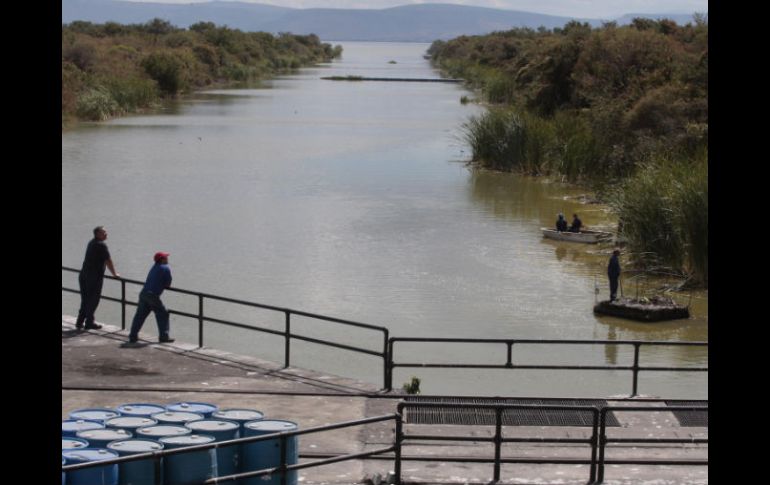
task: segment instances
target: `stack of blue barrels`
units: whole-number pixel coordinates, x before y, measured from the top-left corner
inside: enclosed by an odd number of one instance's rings
[[[257,410],[235,408],[219,410],[216,405],[198,402],[178,402],[166,406],[146,403],[127,403],[114,408],[93,408],[74,410],[62,424],[62,465],[108,460],[124,456],[170,450],[246,437],[296,430],[297,424],[289,421],[264,419],[263,413]],[[280,440],[273,439],[252,443],[170,454],[162,458],[150,458],[112,465],[93,467],[62,473],[62,485],[194,485],[213,478],[280,466],[281,460]],[[281,483],[282,473],[238,480],[239,485],[277,485]],[[287,464],[298,464],[298,440],[296,436],[286,439]],[[298,484],[297,471],[287,473],[287,484],[294,485]]]

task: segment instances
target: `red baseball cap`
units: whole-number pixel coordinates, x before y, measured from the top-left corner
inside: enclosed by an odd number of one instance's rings
[[[157,262],[161,259],[163,258],[167,258],[170,254],[171,253],[163,252],[156,252],[154,256],[154,261]]]

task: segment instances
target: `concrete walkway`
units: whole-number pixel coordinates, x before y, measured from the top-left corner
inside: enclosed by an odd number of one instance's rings
[[[262,411],[267,419],[284,419],[296,422],[301,429],[395,413],[400,396],[380,394],[377,385],[295,368],[284,369],[278,364],[185,343],[159,344],[152,340],[134,348],[124,347],[128,332],[107,324],[100,330],[79,333],[74,330],[74,317],[62,316],[62,420],[74,409],[93,407],[112,407],[131,402],[166,404],[183,401],[209,402],[224,408],[250,408]],[[300,462],[310,461],[310,457],[362,452],[390,446],[393,442],[393,421],[300,436]],[[493,464],[476,463],[404,461],[402,471],[403,483],[449,484],[491,483]],[[604,484],[708,484],[708,466],[661,466],[635,465],[608,465]],[[616,413],[621,426],[611,429],[611,437],[708,438],[708,427],[683,427],[671,412],[663,410],[655,413]],[[335,484],[376,483],[394,469],[393,459],[370,459],[338,463],[300,471],[300,484]],[[588,482],[588,465],[560,464],[503,464],[500,484],[584,484]],[[613,459],[641,460],[659,457],[687,460],[708,458],[708,449],[706,444],[685,444],[658,445],[620,444],[608,449],[607,457]],[[492,444],[422,441],[404,446],[403,456],[493,457]],[[590,458],[590,447],[582,444],[512,443],[503,445],[503,457],[527,457]],[[590,427],[546,426],[505,426],[504,436],[529,437],[589,437]],[[494,428],[490,426],[424,425],[407,424],[404,429],[410,434],[494,436]],[[608,404],[666,406],[661,402],[636,402],[625,400]]]

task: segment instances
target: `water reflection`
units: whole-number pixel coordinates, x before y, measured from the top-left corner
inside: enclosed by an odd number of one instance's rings
[[[531,177],[510,173],[500,173],[479,169],[471,169],[469,182],[470,194],[473,201],[495,216],[518,221],[522,220],[536,224],[540,227],[552,227],[559,213],[569,214],[578,213],[587,228],[596,229],[615,227],[617,222],[606,207],[598,204],[589,204],[581,203],[581,196],[585,193],[584,189],[553,181],[546,178]]]
[[[605,354],[605,359],[607,364],[617,365],[618,349],[618,345],[608,344],[604,346]],[[608,332],[606,336],[606,340],[617,340],[616,328],[612,325],[608,330]]]

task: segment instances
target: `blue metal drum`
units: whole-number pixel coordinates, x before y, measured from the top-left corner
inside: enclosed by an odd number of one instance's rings
[[[106,428],[104,429],[98,429],[82,431],[77,433],[77,437],[87,441],[91,448],[107,448],[107,444],[113,441],[128,439],[132,437],[132,433],[130,431],[123,429]]]
[[[88,441],[84,439],[68,437],[62,437],[62,450],[66,450],[84,448],[89,447]]]
[[[247,422],[260,420],[264,418],[264,414],[258,410],[248,409],[233,408],[229,409],[219,410],[211,414],[212,419],[221,419],[238,422],[240,426],[240,436],[243,437],[244,424]]]
[[[84,409],[79,409],[74,411],[69,414],[69,418],[75,420],[79,419],[84,420],[97,421],[102,423],[109,419],[120,416],[120,413],[112,409],[106,408],[86,408]]]
[[[253,471],[261,469],[277,467],[281,465],[281,439],[276,438],[252,443],[246,443],[242,445],[243,450],[241,460],[241,472]],[[256,436],[282,432],[294,431],[298,429],[297,423],[282,420],[259,420],[245,423],[243,437]],[[266,475],[244,479],[241,483],[248,485],[280,485],[283,473],[276,473],[269,477]],[[286,465],[298,464],[298,436],[286,437]],[[285,482],[290,485],[298,485],[297,471],[288,471]]]
[[[142,428],[138,428],[135,432],[137,438],[153,440],[157,440],[162,437],[175,436],[180,436],[192,434],[192,430],[184,426],[176,425],[170,425],[159,424]]]
[[[162,405],[143,403],[129,403],[118,406],[116,409],[122,416],[138,416],[151,417],[152,414],[162,412],[166,409]]]
[[[190,429],[195,433],[213,436],[217,442],[237,439],[239,435],[240,426],[238,422],[215,419],[206,419],[202,420],[188,422],[185,426]],[[224,476],[238,473],[240,451],[240,444],[235,444],[216,449],[218,476]]]
[[[213,412],[218,410],[217,406],[209,403],[195,402],[179,402],[166,406],[166,411],[179,412],[190,412],[202,414],[205,418],[209,418]]]
[[[149,417],[137,416],[122,416],[110,419],[105,422],[106,428],[122,429],[133,432],[138,428],[150,426],[157,424],[157,421]]]
[[[156,483],[155,476],[156,460],[149,458],[146,459],[122,463],[119,464],[119,485],[151,485]],[[163,445],[156,441],[140,439],[130,439],[126,440],[113,442],[106,446],[108,449],[117,453],[122,456],[159,451],[163,450]],[[158,458],[158,478],[162,476],[161,462]]]
[[[102,429],[106,426],[100,421],[77,419],[69,419],[62,421],[62,437],[76,437],[77,432],[92,429]]]
[[[181,412],[163,411],[165,412],[156,413],[150,416],[152,418],[159,422],[157,424],[169,424],[182,426],[189,421],[204,419],[203,415],[199,413],[188,412],[180,411]]]
[[[66,480],[68,485],[118,485],[118,464],[99,466],[77,470],[67,472]],[[117,458],[118,454],[112,451],[102,448],[83,448],[79,449],[62,451],[62,455],[67,461],[68,465],[97,461],[108,460]]]
[[[215,448],[210,449],[164,456],[164,483],[176,485],[198,485],[206,480],[217,476],[217,462]],[[213,443],[216,439],[212,436],[196,435],[183,435],[185,436],[163,437],[158,440],[163,444],[166,450],[190,446]]]

